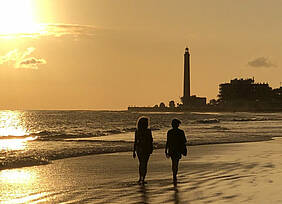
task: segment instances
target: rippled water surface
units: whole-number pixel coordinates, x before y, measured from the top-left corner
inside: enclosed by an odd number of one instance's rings
[[[41,164],[46,164],[52,160],[70,157],[92,154],[98,154],[110,152],[128,151],[132,149],[133,135],[137,118],[143,115],[149,116],[151,121],[151,128],[153,132],[155,147],[163,147],[166,139],[166,132],[170,127],[170,123],[173,118],[177,118],[182,121],[181,128],[184,129],[190,145],[221,143],[226,143],[268,140],[274,137],[280,137],[282,134],[282,113],[175,113],[134,113],[119,111],[0,111],[0,170],[10,168],[25,166],[31,166]]]

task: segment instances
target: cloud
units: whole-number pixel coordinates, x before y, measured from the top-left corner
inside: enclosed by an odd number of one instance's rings
[[[21,32],[6,34],[0,33],[0,38],[28,38],[49,37],[71,37],[75,38],[82,37],[93,37],[97,34],[98,30],[102,30],[90,25],[70,24],[36,24],[32,30],[31,32]]]
[[[47,64],[47,62],[45,59],[33,57],[29,56],[35,51],[35,48],[31,47],[23,51],[16,49],[9,52],[5,55],[0,57],[0,64],[6,64],[13,65],[14,68],[34,69],[38,69],[39,68],[38,65],[45,64]]]
[[[276,67],[276,65],[271,62],[268,58],[264,57],[259,57],[253,60],[248,62],[248,65],[252,67]]]
[[[60,37],[65,36],[70,36],[77,37],[81,36],[88,37],[93,37],[97,31],[97,28],[93,26],[89,25],[70,24],[45,24],[45,27],[46,31],[45,35],[50,36]]]
[[[19,63],[20,67],[23,68],[27,68],[38,69],[38,65],[41,64],[45,64],[47,63],[46,60],[42,59],[36,59],[35,57],[32,57],[25,59],[20,62]]]

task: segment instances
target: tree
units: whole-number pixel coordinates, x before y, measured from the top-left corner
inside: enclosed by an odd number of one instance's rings
[[[212,99],[210,101],[210,105],[217,105],[218,102],[216,101],[218,100]]]
[[[165,108],[165,105],[162,101],[159,106],[161,108]]]
[[[175,106],[175,102],[173,100],[169,102],[169,106],[170,108],[174,108]]]

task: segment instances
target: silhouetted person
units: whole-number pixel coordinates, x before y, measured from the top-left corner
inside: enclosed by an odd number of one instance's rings
[[[145,179],[147,171],[147,166],[150,155],[152,153],[153,149],[153,141],[151,129],[148,128],[149,124],[149,119],[146,117],[140,117],[137,122],[137,128],[135,132],[135,137],[133,153],[133,158],[136,158],[136,152],[139,160],[139,179],[138,183],[141,184],[146,184]]]
[[[173,119],[171,125],[172,125],[172,129],[170,129],[167,133],[167,139],[165,151],[166,157],[168,158],[170,157],[172,162],[173,180],[175,184],[177,181],[177,176],[179,160],[181,159],[182,155],[186,156],[187,154],[186,144],[187,142],[184,131],[178,128],[181,123],[182,122],[177,119]]]

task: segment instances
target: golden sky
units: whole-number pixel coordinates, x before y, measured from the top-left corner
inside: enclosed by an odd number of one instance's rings
[[[282,80],[282,72],[280,67],[282,48],[282,11],[282,1],[278,0],[215,0],[211,1],[205,0],[141,0],[59,0],[0,0],[0,109],[126,109],[128,105],[148,106],[174,100],[179,102],[182,95],[183,57],[185,45],[189,46],[191,53],[191,93],[200,96],[205,96],[209,99],[216,98],[218,91],[218,85],[236,77],[240,78],[255,77],[256,82],[268,82],[273,89],[279,87]]]

